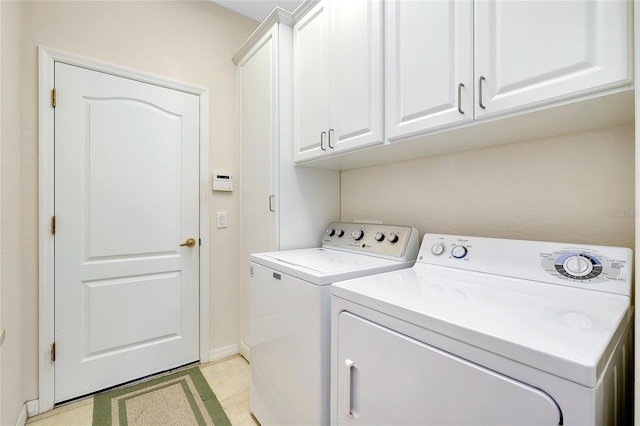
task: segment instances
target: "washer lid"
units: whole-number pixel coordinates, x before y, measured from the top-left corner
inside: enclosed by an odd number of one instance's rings
[[[594,387],[615,345],[631,318],[630,299],[625,296],[504,277],[421,264],[416,264],[413,268],[337,283],[333,286],[332,293],[337,296],[488,351],[589,387]]]
[[[251,254],[251,261],[307,281],[317,285],[326,285],[337,281],[359,277],[371,274],[390,271],[398,269],[411,267],[414,262],[403,262],[336,250],[320,248],[307,249]]]

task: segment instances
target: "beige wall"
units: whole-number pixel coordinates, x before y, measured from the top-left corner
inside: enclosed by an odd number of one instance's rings
[[[34,368],[27,368],[23,358],[23,341],[28,333],[24,324],[25,310],[22,301],[27,292],[22,286],[24,248],[22,244],[23,214],[24,199],[21,186],[16,184],[23,177],[21,126],[21,70],[20,66],[21,48],[20,41],[22,14],[22,3],[2,1],[0,5],[1,28],[0,109],[0,247],[0,327],[6,328],[6,339],[0,351],[0,425],[15,425],[25,398],[27,386],[23,383],[23,372]]]
[[[22,19],[16,14],[5,14],[5,10],[14,7],[12,2],[2,1],[2,164],[1,221],[2,279],[0,286],[2,301],[2,319],[12,320],[0,326],[7,328],[7,339],[2,349],[1,381],[2,399],[2,424],[15,424],[17,417],[12,399],[22,402],[38,398],[38,139],[37,90],[38,74],[37,49],[40,45],[208,88],[210,103],[210,171],[236,173],[236,77],[232,56],[259,23],[206,1],[30,1],[22,3]],[[228,211],[230,219],[229,228],[219,230],[210,226],[210,310],[211,316],[210,345],[212,349],[237,344],[237,229],[234,222],[237,209],[236,193],[228,194],[209,193],[210,212]],[[8,35],[16,36],[13,40],[21,40],[20,50],[10,57],[4,45]],[[22,33],[11,33],[14,28],[22,29]],[[16,71],[5,74],[5,67]],[[12,93],[20,87],[22,94]],[[5,27],[7,20],[13,27]]]
[[[424,232],[611,245],[634,247],[634,127],[629,125],[614,128],[426,158],[341,172],[341,220],[375,219],[390,223],[411,225]]]

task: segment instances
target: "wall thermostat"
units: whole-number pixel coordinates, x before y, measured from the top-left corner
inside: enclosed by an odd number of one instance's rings
[[[214,174],[212,177],[212,185],[213,191],[233,191],[233,180],[232,176],[228,175]]]

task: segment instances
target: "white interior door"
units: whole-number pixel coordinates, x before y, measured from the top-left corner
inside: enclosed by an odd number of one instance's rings
[[[199,354],[199,96],[56,62],[55,81],[58,97],[55,112],[55,212],[57,223],[55,238],[55,403],[198,360]],[[191,247],[179,246],[190,237],[197,243]]]

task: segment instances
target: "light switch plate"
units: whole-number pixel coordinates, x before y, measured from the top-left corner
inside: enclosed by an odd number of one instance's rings
[[[227,213],[226,211],[224,212],[217,212],[217,228],[227,228]]]

